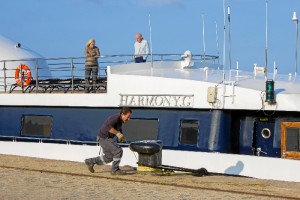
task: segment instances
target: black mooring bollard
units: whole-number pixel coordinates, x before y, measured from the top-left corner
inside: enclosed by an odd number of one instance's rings
[[[140,167],[141,166],[153,167],[157,167],[162,165],[162,147],[163,145],[161,141],[157,140],[144,140],[146,141],[142,141],[132,142],[129,146],[129,148],[133,151],[137,152],[138,154],[138,163],[140,170],[142,168],[144,169],[139,171],[156,171],[151,169],[143,170],[146,168],[144,167]]]

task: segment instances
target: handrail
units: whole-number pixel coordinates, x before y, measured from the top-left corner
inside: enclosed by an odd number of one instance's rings
[[[76,83],[77,79],[81,80],[80,84],[83,84],[84,80],[85,61],[86,57],[61,57],[59,58],[30,58],[22,59],[0,60],[0,73],[4,73],[0,77],[0,92],[2,87],[5,89],[1,91],[8,92],[6,89],[10,87],[9,93],[10,92],[15,89],[21,89],[22,92],[31,91],[35,89],[37,93],[40,87],[44,87],[45,81],[49,81],[49,84],[62,84],[56,87],[62,87],[65,89],[67,86],[73,94],[75,87],[83,87]],[[106,78],[106,65],[112,66],[114,65],[132,63],[134,62],[134,55],[130,54],[123,54],[119,55],[105,55],[99,56],[98,63],[100,64],[98,78]],[[18,87],[15,83],[15,70],[22,62],[31,63],[32,61],[30,68],[32,76],[32,84],[26,87]],[[182,59],[181,54],[153,54],[153,61],[181,61]],[[197,61],[210,60],[214,63],[220,57],[209,55],[197,55],[193,55],[193,60]],[[21,70],[22,74],[19,76],[22,80],[26,78],[26,73],[24,76],[24,71]],[[65,81],[59,83],[55,82],[58,80]],[[43,88],[43,90],[47,90],[47,88]],[[55,80],[54,82],[51,79]]]
[[[84,59],[87,57],[82,57],[60,57],[52,58],[54,57],[46,58],[42,58],[44,57],[38,58],[32,58],[16,59],[0,60],[0,64],[2,62],[10,62],[23,61],[27,61],[46,60],[61,60],[80,59]],[[201,54],[197,54],[193,55],[193,57],[194,60],[203,60],[205,57],[205,60],[215,60],[219,59],[219,56],[211,55],[205,55],[205,56]],[[99,56],[100,59],[109,58],[113,58],[118,57],[122,58],[123,57],[134,57],[134,55],[130,54],[120,54],[116,55],[105,55]],[[182,54],[153,54],[153,56],[162,57],[162,58],[165,57],[170,56],[175,57],[175,56],[179,58],[175,60],[182,60],[181,57]],[[164,61],[166,60],[161,60]]]

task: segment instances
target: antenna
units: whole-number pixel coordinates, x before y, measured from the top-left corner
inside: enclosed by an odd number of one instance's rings
[[[265,76],[267,76],[268,70],[268,0],[266,0],[266,40],[265,55],[265,64],[266,72]]]
[[[152,36],[151,21],[151,17],[149,12],[149,24],[150,38],[150,46],[151,60],[151,66],[153,69],[153,56],[152,41]]]
[[[297,64],[298,60],[297,59],[298,55],[297,57],[298,45],[298,19],[296,13],[297,12],[293,12],[293,16],[292,21],[295,23],[296,27],[296,41],[295,56],[295,80],[297,76]]]
[[[224,24],[223,29],[223,81],[225,78],[225,63],[226,57],[225,58],[226,41],[225,43],[226,37],[226,27],[225,12],[225,0],[223,0],[223,21],[224,19],[223,26]]]
[[[231,70],[231,41],[230,26],[230,7],[228,7],[228,33],[229,47],[229,70]]]
[[[218,69],[219,71],[219,66],[220,64],[219,59],[220,61],[219,56],[219,43],[218,32],[218,28],[217,23],[215,20],[216,30],[216,42],[217,48],[218,62]]]
[[[205,27],[204,22],[204,16],[202,13],[202,27],[203,37],[203,41],[204,55],[204,67],[206,67],[206,54],[205,39],[205,34],[204,25]]]

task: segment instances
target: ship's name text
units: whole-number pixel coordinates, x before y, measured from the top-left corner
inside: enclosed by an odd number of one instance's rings
[[[132,95],[120,94],[120,106],[147,107],[175,107],[188,108],[192,108],[193,106],[194,96],[192,95]]]

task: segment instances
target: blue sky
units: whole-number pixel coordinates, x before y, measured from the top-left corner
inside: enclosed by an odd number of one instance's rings
[[[215,54],[220,53],[220,62],[223,63],[223,0],[8,0],[2,0],[0,16],[1,34],[30,48],[46,57],[69,57],[84,56],[83,50],[86,42],[92,37],[96,39],[96,44],[100,49],[102,55],[132,54],[135,34],[140,31],[146,40],[150,41],[149,24],[149,13],[151,16],[152,38],[153,53],[182,53],[186,50],[190,50],[195,54],[203,54],[202,14],[204,17],[206,54]],[[266,44],[265,27],[265,21],[266,0],[225,0],[226,12],[229,5],[231,10],[231,44],[232,66],[235,67],[237,60],[241,69],[252,70],[254,62],[263,67],[265,60],[265,48]],[[280,73],[295,72],[296,25],[292,22],[292,15],[295,10],[299,19],[300,15],[300,0],[268,0],[268,67],[272,69],[275,60]],[[216,23],[218,27],[219,49],[217,49],[216,34]],[[226,44],[226,66],[228,66],[228,44]],[[225,36],[228,43],[228,31]],[[226,25],[228,30],[227,17],[226,13]]]

